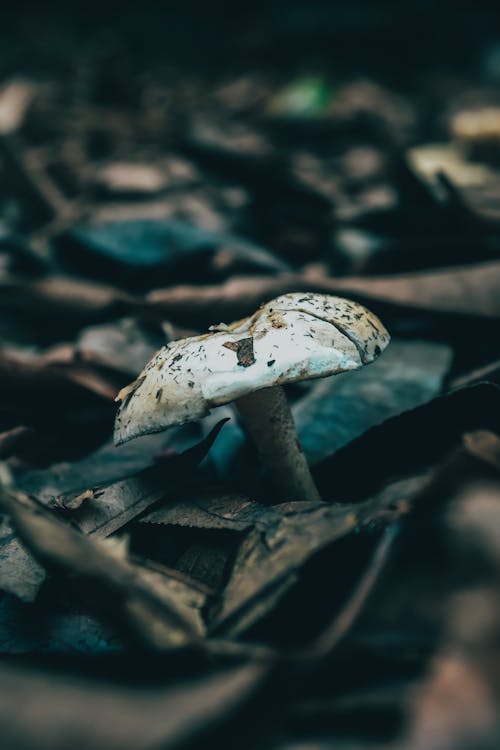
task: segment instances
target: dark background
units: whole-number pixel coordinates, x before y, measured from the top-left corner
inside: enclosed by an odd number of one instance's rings
[[[425,1],[409,3],[352,1],[348,2],[301,2],[297,0],[273,0],[262,2],[70,3],[63,2],[4,4],[0,31],[2,72],[21,68],[35,73],[56,64],[71,66],[72,58],[96,43],[112,55],[113,41],[117,50],[125,51],[139,66],[152,60],[198,67],[201,63],[206,70],[266,65],[289,71],[299,65],[328,64],[338,73],[383,75],[403,88],[415,85],[423,73],[442,71],[475,73],[483,65],[490,49],[500,38],[498,5],[493,2],[439,2]]]

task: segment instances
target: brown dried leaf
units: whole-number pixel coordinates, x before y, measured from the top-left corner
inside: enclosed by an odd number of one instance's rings
[[[420,498],[424,514],[430,511],[429,500],[439,503],[439,521],[426,551],[431,557],[441,550],[441,570],[437,572],[424,564],[418,579],[414,602],[410,604],[409,615],[435,627],[438,633],[438,649],[431,662],[429,673],[409,700],[409,725],[404,737],[404,747],[413,749],[431,746],[437,750],[464,750],[478,747],[494,750],[500,741],[500,686],[496,667],[500,655],[498,644],[500,557],[499,553],[500,503],[500,437],[483,431],[465,436],[462,447],[447,461]],[[413,543],[414,565],[418,565],[418,548]],[[399,605],[399,614],[405,605],[403,600]]]
[[[157,315],[162,315],[187,325],[198,325],[207,321],[229,321],[253,313],[259,305],[278,295],[290,292],[305,291],[339,294],[370,304],[375,303],[440,314],[462,315],[482,319],[498,319],[500,315],[500,261],[495,261],[473,265],[382,277],[355,277],[333,278],[315,275],[284,275],[273,277],[235,277],[221,285],[192,286],[186,285],[152,291],[146,297],[148,308]]]
[[[0,507],[10,515],[22,541],[40,562],[52,569],[74,577],[90,587],[106,617],[111,618],[119,625],[128,627],[138,640],[151,648],[163,650],[197,643],[200,635],[193,623],[193,619],[185,616],[185,598],[181,597],[184,605],[177,604],[176,596],[170,586],[166,590],[157,577],[109,550],[104,544],[91,539],[58,519],[54,514],[25,496],[4,487],[0,493]]]
[[[62,399],[77,401],[85,397],[85,391],[92,391],[108,399],[109,384],[104,388],[102,379],[91,369],[63,367],[55,367],[52,362],[46,363],[44,356],[28,355],[22,356],[8,349],[3,348],[0,352],[0,388],[3,392],[8,391],[10,398],[17,396],[25,403],[29,402],[33,403],[40,399],[55,399],[56,393],[60,404]],[[103,388],[106,392],[102,394]]]
[[[68,322],[67,318],[81,322],[101,319],[132,310],[137,304],[137,299],[131,295],[113,287],[88,281],[53,275],[37,281],[27,281],[16,279],[8,279],[0,281],[0,308],[5,310],[22,311],[24,315],[28,314],[44,320],[50,320],[54,326]]]
[[[202,495],[198,494],[175,500],[167,506],[151,512],[141,520],[145,523],[151,523],[203,529],[243,531],[253,526],[261,520],[270,517],[277,518],[275,509],[261,505],[242,495]]]
[[[19,129],[23,122],[27,111],[32,101],[34,93],[34,86],[27,81],[20,79],[14,79],[3,85],[0,91],[0,135],[3,136],[14,133]]]
[[[72,518],[85,533],[100,538],[106,537],[115,532],[134,519],[139,517],[156,503],[165,501],[185,482],[190,473],[206,456],[226,420],[221,420],[205,439],[179,456],[161,461],[156,465],[136,475],[113,484],[101,491],[96,499],[84,505]]]
[[[255,694],[264,681],[268,670],[265,666],[251,664],[205,674],[197,679],[185,680],[173,686],[162,684],[117,685],[113,682],[61,673],[3,665],[0,671],[0,728],[3,750],[67,750],[68,746],[76,750],[148,750],[177,748],[189,741],[203,741],[208,731],[228,719]]]
[[[34,600],[45,578],[45,571],[26,550],[18,538],[9,521],[5,518],[0,525],[0,590],[13,594],[27,603]]]
[[[394,491],[392,487],[378,497],[356,505],[329,505],[325,503],[290,503],[274,506],[263,513],[240,547],[219,606],[210,627],[214,632],[235,635],[247,629],[274,607],[281,596],[296,582],[301,567],[317,552],[365,524],[384,519],[388,509],[394,502]]]
[[[160,333],[155,336],[148,330],[143,328],[132,318],[125,318],[118,321],[96,325],[83,329],[79,335],[75,345],[75,354],[81,361],[94,365],[98,365],[128,374],[134,377],[141,371],[145,364],[153,355],[158,348],[165,343],[165,336]]]
[[[85,502],[76,509],[71,510],[72,518],[86,534],[102,539],[112,534],[156,503],[163,500],[183,482],[192,470],[206,455],[222,426],[220,422],[209,436],[200,443],[179,455],[166,460],[129,478],[120,480],[96,492],[94,488]],[[33,601],[46,577],[44,571],[20,543],[10,523],[4,522],[3,532],[0,536],[0,590],[8,591],[25,601]],[[96,453],[97,457],[102,453],[104,468],[97,459],[97,467],[93,465],[92,460],[56,468],[52,471],[35,472],[20,480],[23,488],[33,493],[45,503],[50,502],[63,490],[68,496],[72,490],[78,495],[85,494],[84,488],[92,473],[95,480],[106,476],[107,472],[120,470],[115,466],[110,466],[110,460],[106,451]],[[130,472],[130,464],[126,461],[121,471]],[[145,446],[151,446],[152,440],[148,438]],[[152,444],[158,444],[155,437]],[[148,463],[154,458],[150,455]]]

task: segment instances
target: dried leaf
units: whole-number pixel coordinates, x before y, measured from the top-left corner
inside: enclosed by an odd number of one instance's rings
[[[137,475],[113,484],[102,490],[94,503],[88,503],[82,507],[81,512],[73,515],[73,519],[84,533],[101,538],[108,536],[142,514],[156,503],[167,500],[187,478],[189,474],[206,456],[225,422],[221,421],[204,440],[176,458],[161,462]]]
[[[89,500],[79,509],[72,511],[73,517],[85,533],[103,538],[113,533],[170,493],[205,456],[222,425],[217,428],[200,444],[180,455],[143,471],[136,475],[116,482],[100,491],[95,499]],[[91,479],[97,484],[99,480],[109,481],[117,474],[130,473],[138,459],[144,466],[144,454],[136,449],[112,449],[113,456],[109,457],[109,448],[91,459],[82,462],[80,466],[74,465],[55,467],[54,471],[30,473],[20,480],[20,485],[26,491],[31,492],[46,503],[51,501],[63,491],[67,494],[85,491]],[[5,523],[0,542],[0,555],[3,562],[0,568],[0,589],[16,595],[24,601],[33,601],[45,577],[44,571],[23,548],[9,523]],[[145,446],[158,445],[158,437],[147,438]],[[153,455],[149,454],[145,464],[151,463]]]
[[[345,536],[360,526],[373,521],[387,510],[387,497],[381,499],[377,498],[361,504],[337,506],[307,503],[290,503],[270,508],[258,521],[254,530],[250,532],[240,547],[220,603],[211,623],[211,632],[235,635],[245,630],[266,614],[296,581],[300,570],[304,563],[320,550]]]
[[[15,133],[21,126],[34,95],[34,86],[23,79],[9,81],[6,85],[2,86],[0,93],[0,134],[3,136]]]
[[[191,618],[186,618],[183,606],[177,604],[175,595],[170,587],[167,592],[148,572],[144,573],[141,567],[113,554],[100,542],[93,540],[56,518],[54,514],[22,495],[3,488],[0,497],[0,504],[4,512],[9,514],[23,542],[43,564],[54,570],[73,576],[89,585],[95,597],[100,597],[100,607],[106,616],[123,625],[127,625],[138,640],[152,648],[162,650],[197,643],[199,636]]]
[[[410,166],[422,180],[429,182],[434,189],[439,189],[438,175],[444,172],[455,185],[463,187],[483,184],[490,179],[494,179],[498,175],[486,165],[466,159],[462,151],[456,145],[437,143],[413,148],[408,151],[407,158]]]
[[[433,343],[392,341],[386,353],[377,361],[354,376],[344,375],[322,381],[298,403],[294,410],[294,417],[302,446],[310,463],[316,463],[345,445],[375,425],[397,414],[425,403],[440,392],[444,378],[451,364],[452,352],[449,347]]]
[[[184,497],[171,503],[167,506],[149,513],[140,520],[146,523],[154,523],[203,529],[243,531],[253,526],[261,520],[270,517],[276,518],[274,509],[259,504],[244,495],[230,495],[204,496],[197,493],[191,497]]]
[[[70,746],[76,750],[150,750],[159,747],[168,750],[179,747],[189,741],[203,741],[209,731],[238,712],[264,683],[267,672],[266,666],[246,665],[203,675],[198,679],[184,680],[175,686],[162,684],[118,686],[113,682],[79,677],[70,674],[19,668],[3,665],[0,672],[0,726],[3,750],[66,750]],[[22,719],[18,710],[21,703],[24,707]]]
[[[465,431],[484,429],[500,432],[500,390],[496,385],[483,383],[449,393],[413,410],[391,419],[369,431],[316,466],[314,475],[324,497],[344,501],[366,497],[374,493],[389,477],[406,476],[418,472],[439,461]],[[369,467],[369,471],[361,471],[359,467]]]
[[[111,162],[97,168],[94,175],[95,185],[100,194],[133,198],[147,197],[162,192],[168,185],[168,178],[165,172],[156,165],[147,163],[123,162]]]
[[[2,594],[0,601],[0,651],[1,655],[40,654],[80,654],[93,655],[123,652],[125,646],[124,641],[117,637],[109,627],[87,613],[68,609],[61,611],[48,610],[46,602],[41,601],[28,605],[23,604],[16,598]]]
[[[187,325],[199,325],[201,321],[232,320],[253,313],[260,304],[280,294],[302,291],[327,293],[350,297],[368,305],[376,303],[440,315],[454,315],[471,316],[480,320],[496,319],[500,318],[500,262],[492,261],[464,267],[443,269],[383,277],[368,277],[320,278],[315,275],[284,275],[271,278],[261,277],[235,277],[221,285],[191,286],[187,285],[155,290],[147,295],[148,306],[155,313]]]
[[[151,330],[140,326],[134,318],[125,318],[119,321],[101,324],[83,329],[79,335],[75,345],[75,354],[79,359],[92,364],[96,364],[129,374],[133,377],[142,370],[144,365],[165,342],[165,337],[163,333],[155,335]]]
[[[40,440],[28,440],[23,447],[27,457],[38,463],[46,463],[51,460],[78,456],[102,443],[111,428],[114,411],[112,397],[114,390],[109,380],[90,370],[66,368],[57,368],[34,357],[21,356],[4,349],[0,353],[0,411],[5,426],[17,426],[20,421],[40,434]]]
[[[97,450],[78,461],[56,463],[45,469],[27,470],[16,473],[17,486],[27,493],[32,495],[45,504],[52,502],[59,495],[79,494],[90,487],[102,487],[134,475],[152,465],[159,454],[169,449],[174,453],[187,450],[197,437],[196,431],[189,428],[178,428],[165,433],[150,435],[117,448],[112,441],[107,441]]]
[[[500,697],[494,666],[497,653],[498,596],[497,591],[500,568],[498,545],[500,482],[500,438],[490,433],[467,434],[461,445],[448,456],[413,500],[414,510],[403,529],[396,552],[380,581],[362,625],[362,632],[385,634],[393,644],[397,638],[407,638],[411,628],[427,633],[431,640],[433,654],[428,671],[419,687],[402,695],[411,719],[398,747],[420,748],[430,745],[442,749],[478,747],[493,748],[497,746],[500,733],[497,708]]]
[[[29,314],[37,319],[49,320],[54,325],[63,328],[71,324],[107,319],[115,315],[122,315],[137,308],[138,299],[113,287],[63,276],[50,276],[37,281],[27,281],[15,279],[1,280],[0,285],[0,306],[2,310],[22,311],[24,315]]]
[[[242,267],[248,272],[280,273],[288,270],[287,264],[276,258],[263,248],[244,240],[220,233],[211,232],[191,224],[173,219],[144,219],[121,222],[95,223],[73,228],[61,236],[58,241],[58,256],[66,267],[72,270],[133,288],[148,288],[154,283],[165,283],[175,278],[205,278],[217,270],[211,262],[219,250],[224,248],[234,256]],[[219,272],[224,269],[219,263]]]
[[[43,569],[31,556],[20,542],[10,523],[4,518],[0,527],[0,558],[1,562],[0,569],[0,590],[8,592],[17,596],[22,600],[27,602],[34,600],[45,578],[45,573]]]

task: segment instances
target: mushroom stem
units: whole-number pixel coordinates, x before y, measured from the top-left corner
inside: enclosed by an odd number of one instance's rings
[[[235,402],[245,428],[257,447],[262,462],[280,495],[279,500],[321,501],[321,498],[312,476],[305,456],[298,440],[292,415],[283,388],[278,385],[259,390],[239,398]]]

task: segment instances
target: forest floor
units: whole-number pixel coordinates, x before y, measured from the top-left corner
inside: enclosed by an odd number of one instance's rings
[[[54,24],[34,39],[34,21],[25,32],[30,53],[15,51],[19,37],[6,38],[0,62],[0,570],[0,730],[3,750],[150,750],[204,747],[283,750],[497,750],[500,740],[499,624],[500,534],[500,54],[497,47],[465,70],[414,75],[409,87],[360,65],[334,72],[323,48],[314,65],[277,63],[270,56],[205,68],[200,47],[191,65],[162,58],[155,32],[153,50],[132,48],[116,28],[103,27],[88,35]],[[378,315],[391,334],[391,344],[371,366],[332,377],[285,386],[300,440],[322,500],[282,496],[268,478],[231,405],[220,406],[203,419],[113,445],[116,394],[135,379],[160,346],[254,314],[261,304],[289,292],[332,294],[359,302]]]

